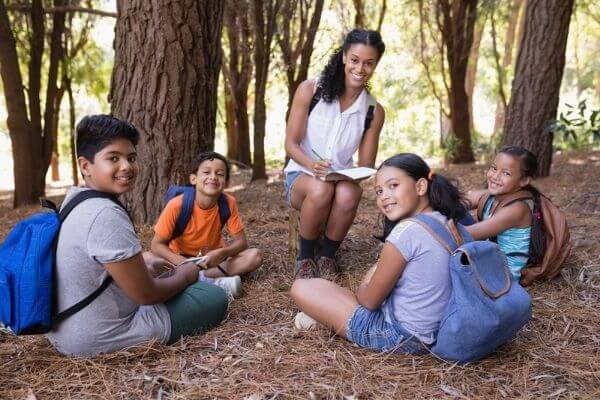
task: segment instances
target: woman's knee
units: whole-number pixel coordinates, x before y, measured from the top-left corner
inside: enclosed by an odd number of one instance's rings
[[[362,195],[363,191],[361,187],[356,184],[350,184],[338,184],[336,187],[334,202],[334,206],[339,209],[341,208],[347,211],[351,211],[355,210],[360,202]]]
[[[309,279],[296,279],[293,284],[290,290],[290,295],[296,304],[300,306],[304,297],[310,290],[311,283]]]
[[[333,199],[335,192],[335,186],[332,184],[318,181],[320,182],[315,182],[307,192],[306,199],[310,200],[317,207],[330,205]]]

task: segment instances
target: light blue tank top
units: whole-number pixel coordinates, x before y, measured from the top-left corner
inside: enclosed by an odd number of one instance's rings
[[[531,237],[531,227],[521,228],[516,227],[505,230],[497,235],[497,244],[507,257],[508,264],[511,274],[514,279],[520,279],[521,271],[527,264]],[[495,196],[490,196],[484,207],[483,218],[485,220],[490,218],[491,207],[494,201]]]

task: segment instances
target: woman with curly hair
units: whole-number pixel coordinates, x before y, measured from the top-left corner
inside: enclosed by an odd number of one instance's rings
[[[346,37],[342,46],[335,52],[317,80],[306,80],[300,84],[295,94],[287,122],[285,148],[290,160],[284,171],[286,196],[291,206],[300,211],[299,238],[299,253],[296,262],[294,275],[295,279],[321,277],[332,279],[337,270],[335,254],[353,222],[362,193],[361,187],[355,182],[346,181],[328,182],[321,180],[329,171],[350,168],[354,165],[353,155],[358,149],[358,166],[372,167],[375,162],[380,132],[384,122],[384,111],[367,90],[368,82],[384,52],[385,46],[378,31],[354,29]],[[317,256],[315,252],[321,232],[325,234]]]

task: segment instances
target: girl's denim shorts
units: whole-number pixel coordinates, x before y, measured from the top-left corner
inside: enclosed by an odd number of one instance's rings
[[[289,172],[285,172],[285,178],[284,193],[286,201],[290,206],[291,204],[291,190],[297,178],[301,176],[301,175],[305,173],[301,171],[293,171]]]
[[[393,324],[386,322],[384,315],[381,309],[373,311],[369,310],[364,307],[359,305],[355,309],[347,324],[347,338],[351,341],[363,347],[379,351],[386,351],[415,354],[426,353],[429,349],[414,334],[410,333],[401,327],[399,323]]]

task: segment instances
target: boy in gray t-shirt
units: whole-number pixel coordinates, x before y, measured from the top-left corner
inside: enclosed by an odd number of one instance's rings
[[[114,280],[105,290],[86,307],[54,326],[48,337],[53,346],[63,354],[86,356],[123,349],[150,340],[157,340],[162,343],[174,342],[182,336],[199,333],[217,324],[226,316],[227,296],[223,290],[213,285],[198,281],[198,267],[191,263],[185,263],[175,268],[170,276],[160,279],[151,275],[144,261],[140,244],[131,221],[125,210],[107,198],[91,198],[75,207],[61,226],[56,255],[56,288],[59,313],[79,302],[97,289],[109,274]],[[79,165],[86,187],[72,188],[65,197],[65,203],[84,190],[96,190],[116,197],[131,189],[137,172],[135,147],[140,133],[130,124],[107,115],[97,115],[84,117],[77,127],[77,151]]]

